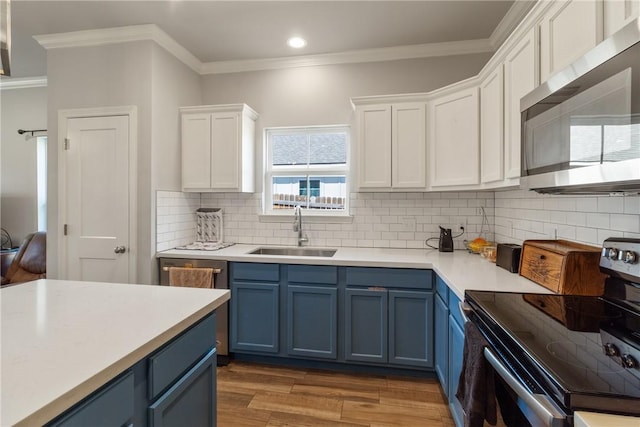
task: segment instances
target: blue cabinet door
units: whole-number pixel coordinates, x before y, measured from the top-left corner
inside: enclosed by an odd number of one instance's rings
[[[58,427],[109,426],[116,426],[129,425],[134,414],[134,374],[130,371],[114,381],[72,409],[60,419],[56,420],[46,427]]]
[[[389,306],[389,362],[393,364],[426,367],[434,367],[433,352],[433,292],[388,290]]]
[[[449,363],[448,359],[449,351],[448,337],[449,331],[448,320],[449,316],[447,304],[442,300],[439,294],[435,298],[434,313],[435,311],[435,349],[434,353],[435,371],[441,383],[445,395],[449,396],[448,379],[449,374],[448,369]]]
[[[346,288],[345,293],[345,337],[345,360],[381,363],[386,363],[388,359],[388,322],[387,318],[388,296],[386,289],[364,289]]]
[[[251,351],[271,353],[279,353],[279,283],[257,283],[231,282],[230,325],[231,351]]]
[[[287,351],[289,355],[316,357],[336,360],[337,355],[337,287],[326,287],[289,285],[287,289]]]
[[[455,396],[457,389],[462,366],[464,341],[464,332],[462,327],[451,314],[449,318],[449,395],[450,409],[457,426],[463,426],[463,414],[461,406],[458,400]]]
[[[216,427],[216,351],[214,349],[203,358],[191,369],[173,386],[169,389],[149,407],[149,427],[174,427],[191,426]]]

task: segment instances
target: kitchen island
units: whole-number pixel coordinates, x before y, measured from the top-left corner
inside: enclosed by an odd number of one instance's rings
[[[215,318],[212,314],[220,305],[229,300],[229,291],[221,290],[53,280],[45,279],[5,288],[0,291],[2,328],[0,425],[41,425],[49,422],[70,408],[86,404],[87,397],[103,391],[104,385],[131,374],[131,386],[148,383],[150,407],[162,401],[165,395],[183,382],[187,369],[177,373],[184,376],[177,381],[161,378],[168,375],[162,357],[172,354],[172,346],[181,345],[198,352],[197,358],[210,351],[215,360]],[[155,367],[154,381],[146,378],[146,361]],[[191,369],[196,360],[184,360],[186,368]],[[215,375],[215,362],[210,372]],[[136,412],[147,414],[146,408]],[[212,381],[215,397],[215,376]],[[141,401],[136,393],[136,405]]]

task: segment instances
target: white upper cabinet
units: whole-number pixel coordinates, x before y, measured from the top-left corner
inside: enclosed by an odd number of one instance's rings
[[[479,184],[479,124],[478,87],[473,87],[431,100],[428,105],[429,113],[428,119],[429,127],[429,155],[430,187],[471,185]]]
[[[232,105],[185,107],[180,109],[182,118],[182,186],[184,191],[214,191],[237,192],[253,192],[255,187],[255,122],[258,114],[245,104],[234,104]]]
[[[527,34],[510,49],[505,58],[504,65],[504,98],[505,102],[504,109],[504,165],[506,178],[519,178],[520,174],[521,160],[520,156],[521,150],[521,117],[520,102],[521,98],[534,89],[538,84],[538,53],[535,33],[535,29],[531,29]]]
[[[504,130],[503,121],[504,114],[503,77],[503,68],[501,64],[483,80],[480,85],[480,126],[481,132],[480,136],[481,158],[481,183],[488,183],[502,180],[504,176],[504,163],[503,134]]]
[[[601,0],[561,0],[554,3],[552,7],[545,13],[540,23],[540,66],[541,80],[546,81],[550,76],[566,67],[603,40],[603,4]]]
[[[640,0],[606,0],[604,3],[604,37],[606,38],[610,36],[640,15]]]
[[[426,137],[425,132],[426,112],[424,103],[408,103],[406,104],[396,104],[392,106],[392,184],[393,188],[410,189],[426,189]]]
[[[426,190],[426,181],[425,123],[426,119],[425,102],[407,102],[376,104],[369,104],[374,98],[355,98],[351,100],[356,107],[358,135],[356,146],[357,181],[356,186],[358,191],[389,190]]]

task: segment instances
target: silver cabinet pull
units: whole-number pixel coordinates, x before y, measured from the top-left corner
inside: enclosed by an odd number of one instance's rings
[[[125,253],[126,251],[126,247],[124,246],[116,246],[114,249],[114,253],[119,254]]]

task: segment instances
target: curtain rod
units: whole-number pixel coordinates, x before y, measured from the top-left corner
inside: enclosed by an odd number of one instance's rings
[[[31,133],[31,136],[35,136],[33,135],[37,132],[47,132],[47,129],[43,129],[31,130],[18,129],[17,132],[17,133],[21,135],[27,133]]]

